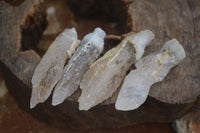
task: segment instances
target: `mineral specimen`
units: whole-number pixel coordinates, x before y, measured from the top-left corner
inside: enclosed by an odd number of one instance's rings
[[[43,102],[48,98],[52,91],[52,90],[58,81],[62,76],[63,72],[63,68],[67,59],[71,57],[72,53],[73,53],[80,42],[77,38],[77,34],[75,28],[71,28],[73,29],[65,29],[63,33],[61,33],[51,45],[43,57],[38,65],[35,70],[31,81],[33,86],[30,104],[30,108],[32,108],[38,104]]]
[[[80,46],[79,46],[77,50],[69,61],[65,68],[64,69],[64,73],[61,79],[56,86],[53,94],[53,98],[52,105],[57,105],[61,103],[68,97],[72,95],[78,88],[80,81],[82,78],[84,74],[88,69],[91,64],[96,60],[99,55],[103,50],[104,46],[104,38],[106,34],[105,33],[102,29],[98,28],[96,28],[93,32],[85,36],[82,41]]]
[[[80,86],[81,90],[82,88],[82,93],[78,101],[79,101],[79,109],[82,110],[87,110],[103,101],[112,96],[113,92],[114,93],[121,83],[126,73],[129,68],[135,61],[136,60],[140,59],[143,54],[145,46],[154,38],[154,34],[150,31],[149,30],[145,30],[135,34],[133,33],[128,36],[116,47],[110,50],[101,58],[91,65],[89,69],[86,73],[81,81]]]
[[[140,60],[136,63],[136,67],[137,69],[130,72],[126,77],[124,81],[118,96],[115,106],[117,110],[127,111],[130,110],[136,109],[145,102],[149,92],[149,90],[152,84],[162,81],[167,74],[170,70],[170,69],[176,65],[185,58],[185,52],[183,48],[176,39],[174,39],[165,43],[161,50],[147,56]]]

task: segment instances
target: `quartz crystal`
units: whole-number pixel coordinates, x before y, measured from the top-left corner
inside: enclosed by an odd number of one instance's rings
[[[30,108],[32,108],[38,104],[43,102],[48,98],[52,91],[52,90],[58,81],[62,76],[63,72],[63,68],[67,59],[70,58],[73,53],[80,42],[77,38],[77,34],[75,28],[71,28],[73,29],[65,29],[63,33],[61,33],[51,45],[37,66],[35,70],[31,81],[33,86],[30,104]]]
[[[78,88],[81,80],[84,74],[88,69],[91,64],[96,60],[99,55],[103,50],[104,46],[104,38],[106,34],[105,33],[101,28],[96,28],[93,32],[85,36],[82,41],[80,46],[79,46],[77,50],[67,64],[64,69],[64,74],[63,74],[61,79],[56,86],[53,94],[53,98],[52,105],[57,105],[61,103],[68,97],[72,95]]]
[[[143,58],[136,63],[136,69],[131,71],[126,77],[124,81],[116,101],[115,108],[118,110],[126,111],[136,109],[144,103],[148,95],[151,85],[157,82],[159,82],[163,80],[172,67],[176,66],[177,64],[185,58],[185,52],[183,48],[176,39],[174,39],[165,43],[162,48],[158,51]]]
[[[87,110],[103,101],[112,96],[113,92],[114,93],[121,83],[127,71],[130,67],[135,61],[136,60],[140,59],[144,52],[144,49],[147,44],[154,38],[154,34],[150,31],[149,30],[145,30],[135,34],[133,33],[128,36],[116,47],[110,50],[102,57],[92,64],[89,69],[86,73],[81,81],[80,86],[81,90],[82,88],[82,93],[78,101],[79,101],[79,109],[82,110]]]

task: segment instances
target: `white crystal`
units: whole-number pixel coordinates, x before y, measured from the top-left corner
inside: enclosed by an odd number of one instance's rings
[[[176,39],[174,39],[165,43],[161,50],[158,51],[143,58],[136,63],[136,65],[137,69],[130,72],[126,77],[124,81],[116,101],[115,108],[118,110],[126,111],[136,109],[144,103],[148,95],[151,85],[157,82],[158,82],[162,81],[167,74],[170,70],[170,69],[176,65],[185,58],[185,53],[183,48]]]
[[[134,44],[137,44],[134,46],[136,51],[135,57],[136,55],[136,60],[139,60],[142,56],[144,54],[144,50],[145,48],[155,36],[150,30],[144,30],[138,33],[133,36],[127,36],[127,40],[128,40]]]
[[[124,39],[118,46],[110,50],[102,57],[92,64],[89,69],[86,73],[81,81],[80,86],[81,90],[82,88],[82,93],[78,101],[79,101],[79,109],[82,110],[87,110],[96,105],[100,103],[110,97],[114,93],[121,83],[126,73],[129,68],[135,61],[135,50],[138,58],[142,57],[141,53],[143,54],[145,46],[154,38],[154,34],[150,31],[146,30],[140,32],[136,34],[131,34]]]
[[[32,92],[30,104],[30,108],[32,108],[38,104],[43,102],[48,98],[52,91],[55,85],[61,77],[63,73],[63,68],[67,59],[70,58],[71,55],[79,44],[80,42],[77,38],[77,34],[75,28],[71,28],[73,29],[65,29],[63,33],[61,33],[51,45],[37,66],[35,70],[31,81],[33,86],[32,88]]]
[[[93,45],[97,48],[100,53],[103,51],[104,47],[104,38],[106,34],[102,29],[98,27],[99,28],[95,28],[95,30],[93,32],[86,35],[83,40],[83,43],[87,43],[87,42],[91,44],[92,45]]]
[[[53,96],[52,105],[57,105],[61,103],[68,97],[72,95],[78,88],[80,81],[84,74],[88,69],[89,67],[96,59],[103,50],[104,44],[104,38],[106,34],[105,33],[101,28],[96,28],[93,32],[85,36],[82,41],[80,46],[79,46],[77,50],[67,64],[64,69],[64,73],[61,79],[56,86],[54,91]]]

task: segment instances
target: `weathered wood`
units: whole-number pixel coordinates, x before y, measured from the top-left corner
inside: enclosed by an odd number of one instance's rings
[[[24,50],[21,46],[24,36],[21,31],[21,28],[27,27],[32,24],[33,29],[31,31],[38,33],[39,30],[41,34],[45,21],[40,16],[37,27],[33,22],[28,21],[29,16],[37,16],[37,5],[41,2],[38,0],[27,0],[19,5],[14,7],[3,1],[0,2],[0,64],[5,67],[4,72],[9,90],[14,95],[20,106],[29,111],[39,119],[60,127],[71,128],[96,128],[117,127],[129,125],[142,122],[169,122],[183,115],[198,103],[198,97],[200,94],[200,37],[200,1],[194,0],[135,0],[128,6],[128,0],[112,0],[108,2],[104,1],[94,1],[102,8],[101,12],[106,16],[110,17],[112,13],[116,13],[113,16],[118,19],[121,24],[126,24],[127,27],[131,26],[133,31],[139,31],[143,29],[151,29],[155,34],[155,39],[147,49],[146,54],[154,51],[158,48],[162,46],[163,43],[170,39],[175,38],[182,44],[186,52],[186,56],[185,60],[172,70],[164,80],[163,82],[157,83],[151,87],[150,94],[147,100],[139,109],[127,112],[123,112],[115,110],[114,105],[118,91],[110,99],[88,111],[79,111],[78,106],[77,99],[80,94],[80,90],[76,92],[73,96],[69,98],[62,104],[55,107],[51,106],[51,98],[45,103],[38,105],[35,109],[31,110],[29,108],[31,89],[31,80],[33,72],[40,59],[36,52],[32,50],[22,52],[27,49],[25,46]],[[105,50],[108,50],[117,39],[122,37],[117,37],[114,39],[106,40]],[[26,36],[24,43],[28,43],[27,38]],[[39,39],[41,36],[37,36],[35,40]],[[122,30],[123,33],[128,30]]]
[[[189,103],[193,102],[200,93],[200,57],[199,53],[200,49],[200,1],[190,0],[183,0],[185,1],[177,0],[172,0],[168,1],[160,0],[145,1],[145,0],[140,1],[136,0],[131,4],[129,12],[134,20],[134,25],[137,30],[139,30],[148,28],[154,31],[156,37],[154,41],[155,45],[149,46],[148,53],[156,50],[156,48],[161,47],[162,43],[170,39],[175,38],[182,44],[186,52],[186,58],[177,67],[172,70],[163,82],[155,84],[151,88],[150,92],[150,96],[155,98],[160,101],[173,104],[182,103]]]
[[[1,30],[0,39],[0,58],[3,63],[9,68],[11,72],[15,74],[19,79],[23,81],[24,84],[31,86],[30,79],[32,78],[32,74],[36,66],[39,62],[40,58],[36,52],[31,50],[23,52],[22,49],[21,44],[25,42],[31,44],[31,40],[30,42],[24,39],[23,35],[22,37],[23,32],[23,28],[31,29],[30,24],[31,26],[31,22],[28,22],[28,17],[33,16],[34,12],[36,17],[38,12],[37,7],[40,2],[39,0],[32,0],[30,1],[26,1],[19,6],[20,7],[15,7],[11,6],[3,1],[0,2],[0,32]],[[41,18],[39,19],[33,17],[33,18],[30,19],[37,19],[37,23],[33,25],[33,30],[37,30],[38,31],[34,34],[29,33],[29,37],[30,36],[32,35],[33,41],[35,38],[33,35],[38,34],[42,34],[37,32],[39,31],[43,31],[40,25],[44,23],[44,19]],[[36,38],[39,39],[37,36]]]

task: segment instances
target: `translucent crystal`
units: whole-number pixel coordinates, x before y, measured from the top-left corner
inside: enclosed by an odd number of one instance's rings
[[[98,28],[96,28],[93,32],[85,36],[82,41],[80,46],[79,46],[77,50],[67,64],[64,69],[64,73],[61,79],[56,86],[53,94],[53,98],[52,105],[57,105],[61,103],[68,97],[72,95],[78,88],[80,81],[82,78],[84,74],[88,69],[89,67],[96,59],[103,50],[104,44],[104,38],[106,34],[105,33],[102,29]]]
[[[117,110],[121,110],[126,111],[136,109],[144,103],[148,95],[151,85],[157,82],[158,82],[162,81],[167,74],[170,70],[170,69],[176,65],[185,58],[185,53],[183,48],[176,39],[174,39],[165,43],[161,50],[158,51],[143,58],[136,63],[136,67],[137,69],[130,72],[126,77],[124,81],[118,96],[117,99],[115,106]]]
[[[33,86],[32,88],[32,92],[30,104],[30,108],[32,108],[37,105],[36,104],[44,102],[49,96],[51,94],[52,90],[58,81],[61,77],[63,73],[63,68],[67,59],[71,57],[71,55],[79,44],[80,42],[77,38],[77,34],[75,28],[71,28],[73,29],[65,29],[63,33],[61,33],[51,45],[37,66],[35,70],[31,81]]]
[[[113,92],[114,93],[121,83],[126,73],[130,66],[134,63],[136,58],[139,59],[143,54],[145,46],[154,38],[154,34],[150,31],[149,30],[145,30],[135,34],[131,34],[124,39],[118,46],[110,50],[102,57],[92,64],[89,69],[86,73],[81,81],[80,86],[81,90],[82,88],[82,93],[78,101],[79,101],[79,109],[82,110],[87,110],[103,101],[112,96]]]

